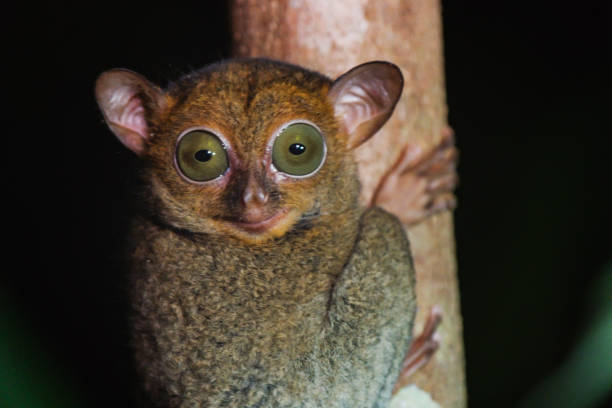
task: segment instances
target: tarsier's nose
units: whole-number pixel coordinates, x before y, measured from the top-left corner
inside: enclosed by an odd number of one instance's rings
[[[242,221],[248,223],[258,223],[264,221],[270,217],[270,208],[266,205],[268,201],[269,195],[263,184],[258,178],[251,174],[249,176],[247,184],[243,192],[242,199],[244,207],[241,216]]]
[[[268,194],[265,189],[255,176],[251,174],[249,177],[247,184],[243,193],[242,199],[244,204],[247,208],[252,207],[257,207],[262,206],[266,204],[268,200]]]

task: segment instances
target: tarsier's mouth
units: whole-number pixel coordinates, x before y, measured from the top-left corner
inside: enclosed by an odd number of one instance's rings
[[[272,229],[280,223],[285,218],[289,211],[287,210],[280,210],[271,216],[267,218],[260,221],[252,222],[248,222],[232,220],[229,220],[233,225],[249,233],[254,234],[260,234]]]
[[[304,213],[295,208],[286,207],[279,209],[268,216],[255,218],[250,221],[244,219],[226,218],[221,221],[228,226],[246,239],[253,239],[258,242],[269,238],[281,236],[294,227],[303,227],[319,216],[321,212],[319,203],[315,202],[313,206]]]

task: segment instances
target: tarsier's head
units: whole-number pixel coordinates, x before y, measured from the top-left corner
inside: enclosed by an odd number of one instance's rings
[[[357,208],[358,192],[357,174],[351,151],[373,135],[389,118],[401,93],[403,81],[399,68],[387,62],[371,62],[356,67],[333,81],[319,74],[292,65],[266,60],[253,59],[230,61],[210,66],[182,78],[164,91],[134,72],[118,69],[104,72],[96,83],[96,98],[109,127],[123,144],[142,158],[143,171],[153,205],[160,218],[175,227],[197,233],[229,235],[249,243],[256,243],[282,236],[292,229]]]

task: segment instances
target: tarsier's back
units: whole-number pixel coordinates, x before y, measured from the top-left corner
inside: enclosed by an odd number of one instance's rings
[[[358,204],[359,184],[352,150],[372,136],[389,117],[402,89],[401,73],[393,64],[378,62],[361,65],[334,81],[296,66],[264,60],[237,60],[214,65],[184,77],[163,91],[130,70],[110,70],[100,77],[95,91],[106,121],[118,138],[141,158],[141,215],[134,221],[129,256],[132,269],[133,335],[136,358],[151,404],[167,407],[386,407],[408,345],[415,308],[413,272],[408,243],[398,220],[379,209],[363,210]]]

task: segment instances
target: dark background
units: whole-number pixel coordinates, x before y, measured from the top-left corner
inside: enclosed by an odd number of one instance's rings
[[[471,407],[512,407],[563,359],[588,324],[588,288],[611,257],[611,144],[608,125],[611,64],[604,62],[610,51],[609,6],[574,2],[574,7],[551,1],[528,6],[520,2],[482,2],[444,2],[444,32],[449,121],[455,130],[461,154],[456,233],[466,350],[468,388]],[[125,281],[114,252],[121,243],[127,216],[126,193],[134,158],[106,128],[94,102],[93,84],[98,74],[112,67],[129,67],[162,86],[192,69],[230,55],[229,14],[223,2],[198,2],[182,5],[108,1],[103,3],[61,2],[10,12],[4,34],[10,49],[4,65],[13,71],[3,79],[13,107],[8,116],[9,130],[4,136],[4,185],[10,187],[4,200],[20,211],[7,213],[5,223],[17,223],[17,231],[3,229],[10,242],[0,295],[0,348],[0,406],[8,391],[29,400],[28,404],[8,401],[8,406],[71,406],[90,407],[131,406],[133,381],[126,323]]]

